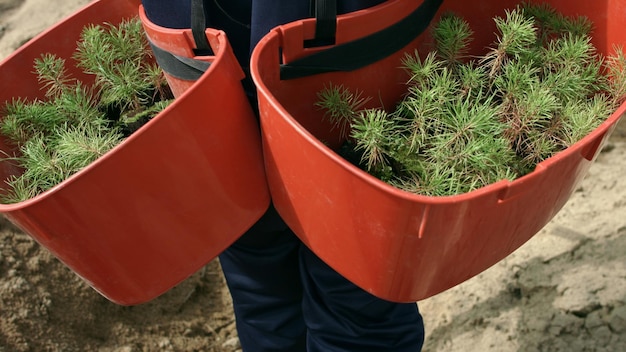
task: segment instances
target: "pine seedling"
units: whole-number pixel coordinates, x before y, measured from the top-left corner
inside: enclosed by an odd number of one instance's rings
[[[539,76],[540,70],[530,64],[515,60],[507,62],[502,68],[501,73],[494,77],[493,86],[493,91],[499,98],[503,107],[502,112],[506,114],[510,113],[518,100],[525,99],[528,91],[534,86],[538,85],[540,80]]]
[[[525,89],[520,91],[514,91],[510,100],[503,100],[502,110],[500,112],[502,119],[508,126],[504,134],[510,141],[513,148],[519,152],[520,151],[518,147],[531,130],[542,129],[559,109],[559,101],[545,85],[536,80],[530,80],[523,83]]]
[[[523,173],[531,172],[537,164],[553,155],[559,151],[558,146],[555,142],[550,134],[544,131],[538,130],[531,130],[518,148],[523,150],[524,152],[521,156],[520,166]]]
[[[389,165],[387,157],[387,147],[389,144],[389,139],[394,137],[394,126],[387,113],[382,110],[365,110],[353,121],[351,137],[355,140],[355,149],[362,152],[362,162],[366,165],[368,172],[384,177],[389,170]]]
[[[435,41],[435,49],[439,57],[446,63],[448,67],[453,68],[465,60],[469,52],[469,46],[472,40],[473,32],[467,22],[461,18],[452,14],[449,14],[442,17],[438,23],[434,26],[433,33],[433,37]]]
[[[477,99],[488,89],[489,79],[487,69],[483,66],[477,65],[475,61],[471,61],[459,66],[457,74],[460,86],[460,98],[471,97],[469,98]]]
[[[573,17],[565,16],[558,12],[548,3],[533,3],[523,2],[520,7],[525,17],[534,21],[537,29],[538,47],[543,47],[552,40],[564,35],[585,36],[590,36],[593,29],[593,23],[587,18],[583,16]]]
[[[591,24],[584,18],[564,17],[547,5],[526,5],[506,12],[506,18],[494,18],[498,31],[495,44],[484,57],[473,59],[464,56],[466,39],[459,36],[462,21],[455,20],[453,15],[445,15],[434,31],[436,49],[423,56],[417,52],[402,59],[402,67],[408,72],[407,91],[392,113],[381,110],[351,111],[354,107],[344,103],[352,132],[346,146],[358,149],[360,157],[357,162],[364,169],[382,180],[407,191],[432,196],[443,196],[468,192],[504,179],[512,180],[533,171],[537,164],[575,143],[595,129],[626,97],[626,59],[621,49],[605,60],[595,51],[590,38]],[[323,108],[332,109],[335,104],[329,100]]]
[[[74,57],[78,62],[77,66],[86,73],[95,75],[95,83],[101,93],[101,104],[111,106],[122,111],[119,116],[129,116],[128,111],[135,112],[142,110],[145,105],[153,101],[153,92],[162,90],[161,86],[155,87],[155,84],[163,84],[162,80],[158,79],[154,76],[162,76],[156,66],[150,58],[150,51],[146,49],[141,23],[136,20],[123,21],[117,26],[92,25],[84,28]],[[166,96],[161,96],[157,100],[166,100]]]
[[[428,142],[424,137],[429,135],[441,123],[446,106],[456,99],[462,86],[449,68],[442,65],[433,65],[429,64],[422,66],[419,59],[406,57],[404,62],[409,64],[405,66],[410,70],[409,74],[415,77],[430,72],[428,76],[421,77],[420,82],[411,80],[407,95],[399,104],[393,116],[402,138],[407,141],[406,150],[398,159],[405,159],[409,155],[420,152]],[[434,56],[429,55],[423,63],[428,63]],[[429,66],[428,71],[422,69]],[[395,145],[404,145],[399,142]],[[403,165],[407,162],[399,162]]]
[[[106,153],[120,143],[123,138],[122,134],[115,130],[102,130],[94,126],[85,126],[87,127],[65,129],[59,132],[55,149],[58,154],[62,156],[63,167],[67,173],[72,174],[82,169]]]
[[[45,128],[49,130],[53,129],[60,124],[76,125],[84,122],[101,124],[104,122],[103,115],[97,107],[98,101],[91,88],[87,87],[81,82],[70,77],[66,68],[66,61],[51,54],[43,54],[40,58],[36,59],[34,65],[38,80],[40,82],[48,100],[45,104],[54,112],[57,117],[56,121],[48,121],[42,124],[38,128]]]
[[[489,76],[492,80],[499,73],[502,67],[510,57],[518,59],[529,56],[531,50],[537,41],[537,35],[533,20],[524,16],[523,11],[519,8],[515,9],[506,11],[506,18],[498,17],[494,18],[498,31],[497,40],[494,47],[490,51],[483,59],[483,63],[489,67]]]
[[[397,124],[400,135],[405,136],[405,143],[400,144],[406,148],[406,153],[419,153],[425,146],[427,142],[428,130],[431,127],[429,121],[437,120],[442,108],[435,103],[436,100],[434,95],[429,92],[422,93],[414,87],[410,89],[410,93],[406,98],[401,101],[393,115],[393,119]]]
[[[34,189],[36,193],[50,189],[71,175],[64,166],[64,162],[61,155],[57,153],[52,145],[55,142],[51,142],[41,137],[35,137],[28,140],[25,145],[21,148],[22,156],[18,158],[25,170],[22,176],[27,184]]]
[[[49,98],[57,97],[69,88],[73,81],[67,72],[64,60],[52,54],[47,54],[41,55],[41,58],[35,60],[35,69],[38,79],[42,86],[46,96]]]
[[[613,48],[615,53],[607,58],[607,89],[610,95],[616,103],[618,105],[626,101],[626,56],[621,46],[616,46]]]
[[[602,83],[601,79],[601,74],[602,60],[591,43],[591,38],[587,36],[566,35],[550,42],[543,51],[543,78],[551,87],[560,99],[564,101],[584,99],[599,89]]]
[[[441,70],[444,65],[441,61],[437,59],[437,54],[434,52],[429,52],[425,59],[421,60],[419,53],[416,51],[413,55],[405,54],[405,56],[402,60],[402,67],[410,73],[410,77],[407,84],[420,88],[424,86],[430,77],[432,77],[437,72]]]
[[[427,86],[429,90],[436,98],[435,103],[441,106],[445,105],[456,99],[460,91],[460,84],[453,71],[447,67],[443,67],[442,69],[433,73],[427,80]]]
[[[593,131],[603,121],[599,117],[604,116],[608,116],[614,111],[615,105],[611,98],[603,94],[597,94],[592,98],[587,100],[583,100],[566,105],[563,109],[561,116],[562,129],[558,135],[558,137],[562,144],[563,149],[568,147],[575,143]]]
[[[507,140],[501,138],[505,125],[496,118],[499,108],[488,98],[479,98],[480,104],[476,104],[474,99],[466,98],[455,101],[442,115],[443,119],[439,125],[441,129],[433,134],[430,139],[430,147],[425,153],[426,157],[433,162],[443,165],[455,170],[458,182],[467,182],[468,189],[474,189],[472,185],[485,185],[481,181],[493,182],[491,175],[493,170],[497,170],[501,164],[506,169],[514,155],[511,151]]]
[[[118,127],[121,132],[124,136],[128,136],[136,131],[149,121],[154,116],[167,107],[172,101],[167,100],[163,101],[157,101],[150,105],[143,108],[143,110],[124,115],[120,117],[121,122]]]
[[[6,105],[3,113],[4,117],[0,123],[0,131],[12,142],[18,146],[22,145],[27,142],[30,138],[37,136],[48,136],[53,133],[56,126],[63,124],[65,118],[53,104],[38,100],[28,102],[22,99],[16,99]]]
[[[561,28],[561,33],[576,36],[586,37],[591,35],[593,28],[593,24],[588,18],[584,16],[572,17],[567,17],[562,15],[558,15],[562,22]]]
[[[433,135],[431,139],[431,152],[435,158],[439,157],[443,157],[443,162],[454,160],[459,160],[458,156],[466,154],[464,150],[472,140],[490,138],[501,133],[502,125],[495,118],[498,109],[487,102],[483,104],[474,104],[472,99],[459,99],[448,105],[445,113],[441,114],[441,119],[437,125],[438,129]]]
[[[28,139],[41,132],[37,125],[37,119],[46,117],[50,112],[41,101],[37,101],[30,103],[22,99],[15,99],[5,105],[2,122],[0,125],[0,131],[8,140],[17,146],[23,145]]]
[[[69,76],[65,61],[50,54],[43,54],[34,64],[38,79],[47,96],[47,101],[17,99],[5,105],[0,125],[0,132],[19,148],[20,155],[10,158],[25,171],[19,176],[9,178],[2,202],[19,202],[30,198],[49,189],[85,167],[110,150],[169,104],[171,95],[161,70],[150,60],[148,47],[139,18],[124,21],[118,26],[88,26],[84,28],[74,57],[85,73],[95,75],[95,83],[92,88]]]
[[[318,93],[316,107],[323,109],[328,120],[332,123],[334,127],[339,129],[341,138],[347,137],[350,123],[354,120],[358,112],[369,100],[369,98],[363,98],[361,92],[352,93],[349,89],[341,85],[339,86],[331,85],[324,88]]]
[[[54,106],[64,118],[63,120],[64,126],[78,126],[82,125],[97,126],[101,128],[107,128],[109,123],[105,115],[99,107],[97,98],[92,89],[79,82],[74,86],[67,89],[49,103]]]
[[[460,183],[457,180],[455,170],[436,163],[426,162],[422,162],[420,172],[410,174],[409,177],[395,179],[390,183],[399,188],[409,192],[430,196],[445,196],[451,194],[457,194],[454,192],[463,192],[458,188]]]
[[[533,23],[537,29],[537,39],[536,43],[537,47],[541,47],[556,33],[560,33],[559,14],[549,3],[540,3],[538,4],[534,3],[524,2],[519,6],[522,10],[524,17],[535,22]]]
[[[148,103],[149,106],[151,102],[166,102],[167,104],[171,103],[173,95],[172,91],[171,91],[166,79],[160,66],[156,64],[146,65],[144,69],[147,81],[150,82],[152,94],[151,99]]]
[[[0,196],[0,202],[7,204],[16,203],[28,200],[38,195],[37,187],[33,187],[28,182],[22,175],[18,176],[13,175],[8,178],[6,182],[10,186],[5,193]]]
[[[11,178],[6,182],[10,190],[0,199],[6,203],[18,202],[26,200],[53,187],[67,178],[85,167],[111,149],[122,140],[122,135],[113,130],[107,131],[94,126],[86,127],[75,127],[67,129],[60,129],[54,139],[37,136],[29,139],[21,148],[22,155],[14,158],[26,170],[21,176]]]

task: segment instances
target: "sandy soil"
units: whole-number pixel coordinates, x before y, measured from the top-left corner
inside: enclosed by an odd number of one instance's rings
[[[611,352],[626,351],[626,226],[626,123],[622,120],[585,180],[556,218],[518,251],[480,275],[452,289],[419,303],[426,322],[427,339],[424,351],[431,352],[505,352],[564,351],[573,352],[594,351]],[[87,351],[110,352],[155,351],[239,351],[231,304],[218,263],[213,262],[169,292],[153,301],[139,306],[123,307],[107,301],[29,237],[4,219],[0,220],[0,352],[19,351]],[[0,58],[7,56],[21,44],[88,0],[0,0]]]

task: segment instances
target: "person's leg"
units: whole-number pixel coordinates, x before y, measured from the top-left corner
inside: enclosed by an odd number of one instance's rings
[[[300,19],[309,17],[310,13],[310,0],[252,0],[251,31],[251,45],[249,49],[250,54],[260,39],[264,36],[273,28],[280,25]]]
[[[271,206],[262,219],[219,257],[233,300],[239,336],[244,352],[287,351],[306,351],[307,336],[302,307],[303,301],[307,315],[309,352],[326,351],[419,351],[423,338],[423,328],[420,315],[415,305],[399,305],[379,300],[357,288],[325,265],[308,250],[300,261],[307,268],[299,269],[299,252],[303,246],[299,239],[290,231]],[[258,11],[252,13],[252,46],[268,30],[277,25],[306,16],[303,0],[286,2],[287,7],[277,6],[275,1],[255,0]],[[174,28],[186,28],[188,24],[185,10],[174,8],[174,12],[167,11],[168,0],[143,0],[148,16],[157,24]],[[221,18],[234,23],[222,23],[212,15],[220,14],[210,5],[209,20],[217,27],[239,27],[226,31],[242,63],[246,61],[242,57],[248,43],[246,32],[251,29],[237,16]],[[348,5],[339,12],[349,12],[356,3],[372,5],[382,0],[345,0]],[[303,299],[302,279],[305,283],[307,296]],[[218,10],[232,14],[228,8],[222,7]],[[237,0],[249,4],[249,0]],[[397,337],[389,338],[389,333]],[[188,0],[181,0],[187,5]]]
[[[219,256],[220,261],[233,301],[238,334],[244,352],[264,352],[275,351],[294,352],[305,351],[306,331],[301,309],[302,295],[298,258],[301,242],[287,227],[271,207],[262,219],[237,241]]]
[[[305,343],[306,333],[301,309],[302,291],[299,269],[298,253],[301,243],[287,227],[271,205],[261,219],[218,257],[233,300],[239,339],[245,352],[286,351],[305,351]],[[206,0],[204,4],[207,15],[207,25],[225,31],[242,66],[247,68],[250,45],[250,26],[251,0]],[[189,28],[191,23],[191,0],[142,0],[147,16],[155,23],[161,26],[173,28]],[[244,87],[250,94],[254,88],[251,84]],[[271,21],[281,19],[273,17],[265,19]]]
[[[307,330],[307,352],[369,352],[417,352],[421,350],[424,339],[424,328],[422,318],[415,303],[397,303],[385,301],[370,294],[351,283],[327,265],[302,244],[300,254],[302,275],[304,288],[303,309]]]
[[[191,0],[178,0],[174,1],[170,0],[142,0],[142,4],[144,7],[147,17],[154,23],[163,27],[179,29],[190,27],[191,11]]]

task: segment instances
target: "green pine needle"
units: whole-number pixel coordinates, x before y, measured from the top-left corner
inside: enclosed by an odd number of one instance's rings
[[[35,70],[37,74],[39,82],[41,83],[46,93],[46,97],[55,97],[64,92],[72,81],[72,80],[68,75],[65,65],[65,60],[59,58],[52,54],[45,54],[41,56],[41,58],[35,60]]]
[[[470,44],[472,39],[473,33],[468,23],[460,17],[451,14],[443,16],[434,28],[433,32],[433,36],[435,40],[435,49],[440,58],[450,66],[455,66],[464,60],[468,54]]]
[[[614,49],[615,54],[612,55],[607,58],[608,75],[608,92],[617,103],[616,105],[623,103],[626,99],[626,56],[622,47],[620,46],[615,46]]]
[[[74,56],[83,72],[95,76],[95,84],[91,87],[69,76],[65,61],[50,54],[43,54],[34,64],[38,79],[47,97],[45,101],[16,99],[6,104],[2,112],[3,117],[0,121],[0,133],[20,150],[19,156],[6,158],[25,170],[21,175],[9,177],[0,199],[4,202],[21,202],[53,187],[87,166],[119,144],[125,137],[139,128],[166,107],[171,101],[171,92],[159,67],[154,64],[139,18],[122,21],[118,26],[109,25],[91,25],[84,28]]]
[[[29,182],[23,175],[19,176],[12,175],[5,182],[7,187],[1,190],[4,191],[0,195],[0,201],[5,204],[18,203],[32,198],[38,195],[40,191],[37,187],[29,183]]]
[[[115,130],[107,131],[103,131],[95,127],[92,126],[84,128],[74,128],[60,131],[56,145],[56,152],[62,159],[64,169],[67,173],[72,174],[82,169],[90,164],[113,148],[122,141],[122,135]]]
[[[316,106],[324,110],[327,117],[334,127],[340,129],[340,135],[345,138],[347,135],[348,127],[352,120],[356,117],[357,113],[369,100],[369,98],[364,98],[360,92],[353,93],[342,85],[338,86],[331,85],[321,90],[318,94],[318,99]]]
[[[409,76],[406,93],[391,113],[380,109],[359,110],[354,101],[355,95],[342,86],[326,90],[319,105],[331,117],[352,130],[342,151],[349,155],[361,155],[354,162],[374,176],[406,191],[433,196],[444,196],[465,193],[502,180],[513,180],[534,170],[537,164],[579,141],[600,125],[626,98],[626,57],[621,48],[616,47],[614,55],[604,58],[597,53],[590,36],[593,25],[585,17],[565,17],[548,5],[525,3],[495,19],[497,30],[495,43],[483,57],[473,58],[466,56],[472,32],[461,19],[447,13],[433,29],[434,49],[425,55],[416,52],[404,56],[401,63]]]
[[[532,19],[526,17],[521,9],[518,8],[510,11],[505,10],[506,18],[496,17],[494,19],[498,32],[495,45],[486,56],[482,59],[482,63],[489,67],[489,77],[493,79],[500,71],[502,67],[510,58],[519,59],[523,59],[532,54],[531,50],[536,46],[537,40],[537,30]]]
[[[430,77],[437,72],[439,72],[444,65],[440,60],[438,60],[435,52],[430,52],[423,61],[417,51],[412,55],[406,54],[402,61],[402,65],[411,75],[409,83],[418,87],[423,86],[428,79]]]
[[[386,154],[385,147],[388,143],[388,139],[393,137],[393,125],[388,117],[387,113],[381,110],[365,110],[356,118],[352,127],[353,131],[351,137],[356,140],[356,150],[363,152],[363,158],[368,170],[374,172],[379,171],[385,167],[386,163]]]

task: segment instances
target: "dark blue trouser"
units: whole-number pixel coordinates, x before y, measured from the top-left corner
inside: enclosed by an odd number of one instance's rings
[[[248,231],[219,257],[233,301],[238,333],[244,352],[294,351],[325,352],[364,352],[371,351],[420,352],[424,337],[423,322],[416,304],[399,304],[377,298],[357,287],[330,268],[313,253],[293,234],[271,206],[264,216]],[[247,68],[251,48],[273,26],[309,16],[310,0],[206,0],[209,26],[225,30],[242,66]],[[143,0],[148,17],[159,25],[174,28],[189,28],[189,0]],[[372,6],[384,0],[338,0],[338,11],[342,13]]]
[[[233,299],[239,337],[244,351],[258,352],[273,351],[307,351],[311,352],[346,351],[362,352],[375,351],[413,352],[420,351],[424,337],[423,321],[415,303],[401,304],[382,300],[362,290],[331,269],[304,245],[284,224],[271,207],[261,220],[219,257]]]

